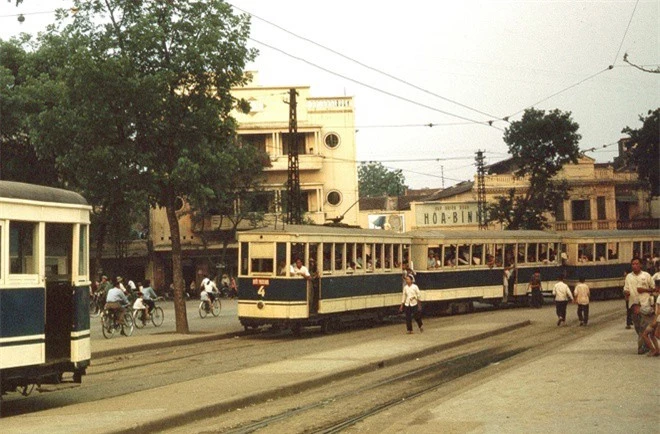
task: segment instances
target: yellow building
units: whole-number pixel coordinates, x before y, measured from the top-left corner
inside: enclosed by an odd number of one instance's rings
[[[343,215],[343,223],[358,224],[358,191],[353,98],[345,96],[331,97],[313,97],[309,86],[259,86],[257,73],[253,73],[253,80],[248,86],[231,89],[235,97],[249,101],[250,113],[232,113],[239,125],[237,133],[242,141],[266,151],[270,159],[271,166],[265,169],[266,180],[262,186],[264,190],[261,211],[266,212],[266,221],[281,221],[287,217],[281,205],[287,191],[289,138],[289,89],[296,88],[296,113],[299,138],[299,174],[302,202],[303,219],[320,224],[330,219]],[[236,275],[237,245],[232,241],[225,259],[226,265],[221,264],[221,240],[211,237],[205,237],[203,232],[229,227],[229,222],[219,216],[212,216],[203,224],[194,225],[190,214],[183,212],[179,221],[184,255],[184,277],[188,285],[192,279],[198,285],[204,275],[214,276],[223,274]],[[172,280],[170,255],[171,247],[169,228],[164,210],[151,210],[150,222],[151,260],[144,274],[152,277],[157,288],[167,287]],[[181,210],[186,211],[186,204],[181,202]],[[243,222],[242,228],[249,227],[249,222]]]
[[[611,163],[599,164],[593,158],[582,155],[576,164],[567,164],[556,177],[567,180],[570,188],[568,199],[559,204],[556,218],[547,215],[552,229],[560,231],[570,230],[603,229],[630,229],[656,227],[658,222],[650,217],[649,198],[639,181],[636,173],[628,170],[616,170]],[[461,230],[478,228],[477,176],[474,181],[467,181],[429,196],[423,201],[411,203],[411,223],[409,229],[430,228],[456,229]],[[528,183],[527,178],[518,178],[512,174],[511,160],[506,160],[489,166],[489,174],[485,175],[485,194],[486,202],[494,202],[496,197],[506,195],[513,187],[520,195],[526,190]]]

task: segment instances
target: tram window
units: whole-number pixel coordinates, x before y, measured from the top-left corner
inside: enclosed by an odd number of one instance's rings
[[[459,246],[458,250],[457,265],[469,265],[471,256],[470,255],[470,245],[466,244]]]
[[[518,264],[527,262],[526,259],[526,244],[520,242],[517,246],[517,260]]]
[[[545,243],[539,243],[538,246],[538,258],[539,262],[548,263],[549,261],[548,247],[549,245]]]
[[[277,275],[282,276],[286,276],[289,268],[291,264],[287,264],[287,260],[286,249],[287,245],[283,242],[277,242],[276,245],[276,256],[277,270]]]
[[[307,265],[306,259],[306,243],[291,243],[291,264],[295,263],[296,259],[301,258],[303,265]]]
[[[390,268],[391,270],[392,260],[392,245],[390,244],[385,244],[385,248],[384,257],[385,255],[384,262],[384,268],[389,270]]]
[[[70,224],[65,224],[47,223],[45,231],[45,271],[46,277],[53,279],[63,279],[70,280],[72,261],[72,252],[73,226]]]
[[[492,244],[486,244],[486,251],[485,262],[488,267],[492,268],[496,265],[497,261],[496,257],[498,254],[500,258],[499,260],[501,264],[501,255],[502,257],[501,246],[498,252],[496,245]]]
[[[334,260],[335,270],[345,270],[346,266],[344,262],[345,254],[344,249],[345,251],[345,243],[335,243]]]
[[[595,246],[595,256],[594,260],[601,261],[606,261],[606,243],[596,243]]]
[[[548,258],[550,262],[556,262],[559,249],[559,243],[550,243],[550,249],[548,253]]]
[[[363,269],[364,257],[364,250],[365,252],[364,246],[362,243],[358,243],[357,245],[356,243],[356,260],[355,258],[356,264],[356,269]]]
[[[444,246],[443,261],[443,265],[446,266],[452,266],[456,265],[456,260],[457,246],[455,245],[446,245],[448,246]]]
[[[632,258],[641,258],[641,242],[633,242],[633,254]]]
[[[593,244],[589,243],[589,244],[584,243],[586,244],[578,244],[578,262],[588,262],[593,261]]]
[[[511,244],[505,244],[504,247],[504,265],[506,266],[510,266],[514,264],[515,264],[516,260],[515,251],[515,245]]]
[[[618,259],[619,246],[617,242],[611,242],[607,244],[607,259],[610,260],[614,260]]]
[[[249,243],[245,242],[241,242],[241,275],[246,276],[244,275],[248,275],[249,255]]]
[[[252,258],[251,264],[252,266],[252,273],[266,273],[273,274],[273,258]]]
[[[409,266],[413,271],[415,269],[414,264],[410,257],[410,245],[406,244],[402,246],[402,265],[404,262],[408,262]]]
[[[383,248],[383,244],[379,243],[375,245],[375,251],[374,264],[376,269],[382,269],[383,267],[383,254],[384,250]]]
[[[37,263],[37,224],[28,222],[11,221],[9,226],[10,232],[10,274],[38,274]]]
[[[482,244],[472,245],[472,264],[476,265],[480,265],[484,263],[483,261],[483,257],[484,247]]]
[[[373,258],[373,254],[375,251],[375,246],[372,244],[365,244],[365,258],[366,262],[364,266],[365,270],[368,272],[372,272],[374,268]]]
[[[88,276],[88,264],[87,249],[88,241],[87,237],[88,231],[88,225],[81,225],[79,226],[78,261],[78,276]]]
[[[308,270],[313,277],[317,276],[318,271],[319,251],[319,245],[316,243],[309,243],[309,257],[307,266]]]
[[[332,258],[332,247],[333,247],[332,243],[323,243],[323,265],[322,270],[324,274],[329,274],[332,270],[332,264],[331,266]]]
[[[398,244],[394,244],[393,247],[393,262],[394,260],[393,267],[396,268],[400,268],[401,266],[401,246]]]
[[[538,243],[531,243],[527,245],[527,262],[532,263],[539,262],[538,259],[539,259],[538,252]]]
[[[646,241],[642,242],[642,254],[644,258],[651,256],[651,251],[652,253],[651,247],[652,243],[649,241]]]

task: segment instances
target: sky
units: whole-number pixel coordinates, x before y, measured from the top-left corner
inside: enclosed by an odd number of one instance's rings
[[[660,67],[660,2],[656,0],[609,1],[479,1],[411,0],[404,2],[386,2],[371,0],[230,0],[236,12],[252,14],[250,45],[260,52],[247,69],[259,72],[260,85],[310,86],[313,97],[352,96],[354,100],[358,161],[378,161],[391,170],[401,169],[410,188],[441,188],[474,178],[476,151],[483,150],[488,164],[508,158],[508,149],[502,138],[509,121],[519,120],[525,108],[568,111],[579,125],[580,149],[598,162],[611,162],[618,152],[617,143],[624,127],[641,128],[640,116],[660,106],[660,75],[641,71],[623,62],[625,52],[631,62],[653,70]],[[36,33],[54,20],[54,9],[72,4],[67,0],[26,0],[17,8],[14,2],[0,2],[0,38],[7,39],[21,32]],[[26,19],[21,25],[15,17],[22,12]]]

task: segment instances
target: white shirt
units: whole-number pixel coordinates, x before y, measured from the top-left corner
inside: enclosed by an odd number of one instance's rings
[[[624,291],[629,291],[630,294],[629,299],[631,305],[636,304],[647,304],[650,297],[650,293],[638,293],[637,288],[653,289],[654,286],[651,280],[650,274],[644,271],[640,271],[637,275],[632,272],[627,275],[625,279]]]
[[[567,301],[568,299],[573,300],[573,296],[569,288],[564,282],[560,281],[553,286],[552,294],[555,295],[555,301]]]
[[[291,275],[296,276],[306,277],[310,277],[310,274],[307,268],[303,265],[299,268],[298,269],[296,265],[291,265],[290,272]]]
[[[413,283],[409,286],[405,284],[403,288],[402,303],[406,306],[416,306],[421,296],[421,293],[417,285]]]
[[[588,286],[584,283],[579,283],[575,288],[574,295],[579,305],[589,305],[590,290]]]

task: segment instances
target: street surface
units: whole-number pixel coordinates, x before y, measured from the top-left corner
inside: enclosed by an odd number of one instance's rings
[[[406,335],[400,318],[375,328],[356,328],[325,336],[317,329],[305,330],[297,340],[288,333],[244,333],[235,317],[220,318],[190,319],[209,340],[199,343],[170,346],[179,335],[155,332],[151,325],[129,338],[119,337],[94,343],[94,353],[108,353],[108,344],[124,343],[124,352],[95,358],[82,385],[63,385],[34,392],[31,396],[7,395],[3,404],[2,432],[151,432],[364,432],[641,432],[645,426],[658,426],[658,414],[636,404],[641,396],[659,403],[657,359],[636,355],[633,331],[625,330],[621,300],[593,303],[589,327],[578,327],[573,306],[566,327],[557,327],[551,304],[540,310],[521,308],[425,319],[425,334]],[[620,372],[647,372],[654,380],[632,384]],[[161,348],[145,349],[144,342],[161,343]],[[236,303],[223,300],[223,315]],[[203,322],[218,321],[216,328]]]

